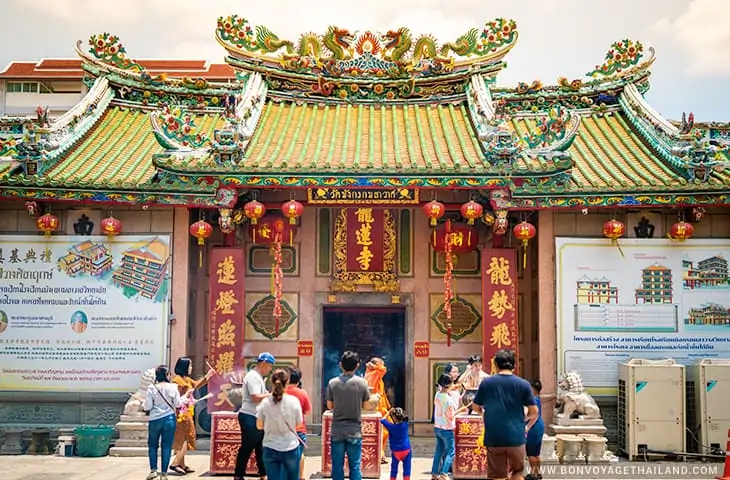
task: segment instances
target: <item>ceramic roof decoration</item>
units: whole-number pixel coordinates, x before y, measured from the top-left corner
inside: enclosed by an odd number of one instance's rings
[[[655,51],[632,39],[613,43],[604,61],[581,79],[560,78],[551,86],[538,79],[519,82],[515,88],[496,88],[494,82],[518,36],[515,22],[501,18],[444,43],[404,28],[383,32],[356,32],[333,26],[322,34],[303,34],[296,41],[280,38],[271,30],[232,15],[219,19],[215,36],[228,53],[226,60],[236,73],[225,80],[189,74],[202,66],[167,73],[145,67],[153,62],[131,60],[117,36],[105,33],[91,36],[86,47],[76,45],[91,91],[67,115],[47,124],[39,119],[0,119],[6,133],[0,139],[0,197],[35,198],[221,207],[235,204],[237,189],[279,187],[400,187],[474,189],[504,209],[565,208],[687,204],[730,204],[730,126],[726,123],[695,124],[692,114],[675,123],[663,118],[645,100]]]

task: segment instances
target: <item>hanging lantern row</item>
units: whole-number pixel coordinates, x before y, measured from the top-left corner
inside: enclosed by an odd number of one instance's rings
[[[198,240],[199,252],[199,268],[202,268],[203,251],[203,247],[207,238],[209,238],[213,231],[213,227],[206,221],[201,219],[191,225],[190,230],[191,235]]]
[[[618,241],[618,239],[624,236],[625,232],[625,224],[615,219],[612,219],[604,223],[602,231],[603,235],[607,238],[611,240],[611,243],[617,247],[622,257],[625,256],[623,252]]]
[[[513,234],[517,240],[520,240],[523,251],[523,269],[526,268],[527,252],[527,248],[530,240],[534,238],[536,234],[536,229],[530,222],[524,221],[516,225],[513,229]]]
[[[109,241],[112,241],[115,236],[121,234],[122,230],[122,225],[121,221],[117,219],[110,215],[109,217],[105,218],[101,222],[101,231],[107,236]]]
[[[463,218],[467,220],[467,225],[474,225],[475,221],[481,217],[484,210],[482,205],[472,200],[471,200],[461,205],[460,212]],[[423,212],[430,221],[430,226],[436,226],[438,221],[446,212],[446,208],[443,203],[433,200],[423,205]]]
[[[683,241],[692,237],[694,233],[694,226],[691,224],[682,220],[672,225],[670,229],[669,236],[672,240]]]

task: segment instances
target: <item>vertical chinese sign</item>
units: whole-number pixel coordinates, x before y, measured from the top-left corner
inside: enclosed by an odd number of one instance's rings
[[[361,285],[373,285],[378,291],[395,293],[399,292],[400,287],[395,272],[395,261],[396,239],[395,221],[389,209],[365,208],[343,208],[339,210],[335,224],[334,250],[335,260],[335,273],[331,287],[332,291],[351,291]]]
[[[484,272],[482,278],[482,313],[483,335],[483,355],[485,363],[489,361],[491,365],[491,373],[495,373],[495,367],[492,360],[499,349],[512,349],[518,355],[518,326],[517,303],[517,254],[515,249],[484,249],[481,253]]]
[[[360,272],[383,271],[384,229],[384,210],[376,210],[372,208],[359,208],[355,209],[347,209],[347,238],[348,242],[347,255],[347,270]]]
[[[210,380],[209,391],[215,395],[208,400],[208,412],[229,411],[235,406],[228,400],[228,393],[232,387],[227,379],[233,373],[243,368],[244,316],[244,248],[219,247],[211,250],[209,283],[209,341],[208,356],[210,364],[218,374]]]

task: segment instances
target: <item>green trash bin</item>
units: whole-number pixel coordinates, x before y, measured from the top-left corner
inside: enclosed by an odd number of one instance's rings
[[[107,455],[115,429],[109,426],[100,425],[98,426],[82,426],[75,429],[74,431],[76,438],[76,452],[79,457],[102,457]]]

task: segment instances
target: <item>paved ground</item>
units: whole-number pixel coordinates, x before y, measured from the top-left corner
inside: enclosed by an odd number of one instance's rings
[[[68,458],[49,456],[37,457],[24,455],[22,456],[0,456],[0,479],[5,480],[91,480],[144,479],[149,471],[147,458],[130,458],[106,457],[95,459],[74,457]],[[188,456],[188,465],[197,472],[183,477],[169,474],[170,480],[178,478],[187,480],[201,478],[219,478],[223,480],[231,479],[231,476],[212,477],[208,472],[209,458],[207,454],[197,454]],[[431,460],[427,458],[414,458],[412,480],[430,479]],[[320,479],[320,456],[306,459],[306,479]],[[388,479],[390,465],[385,465],[380,479]]]

